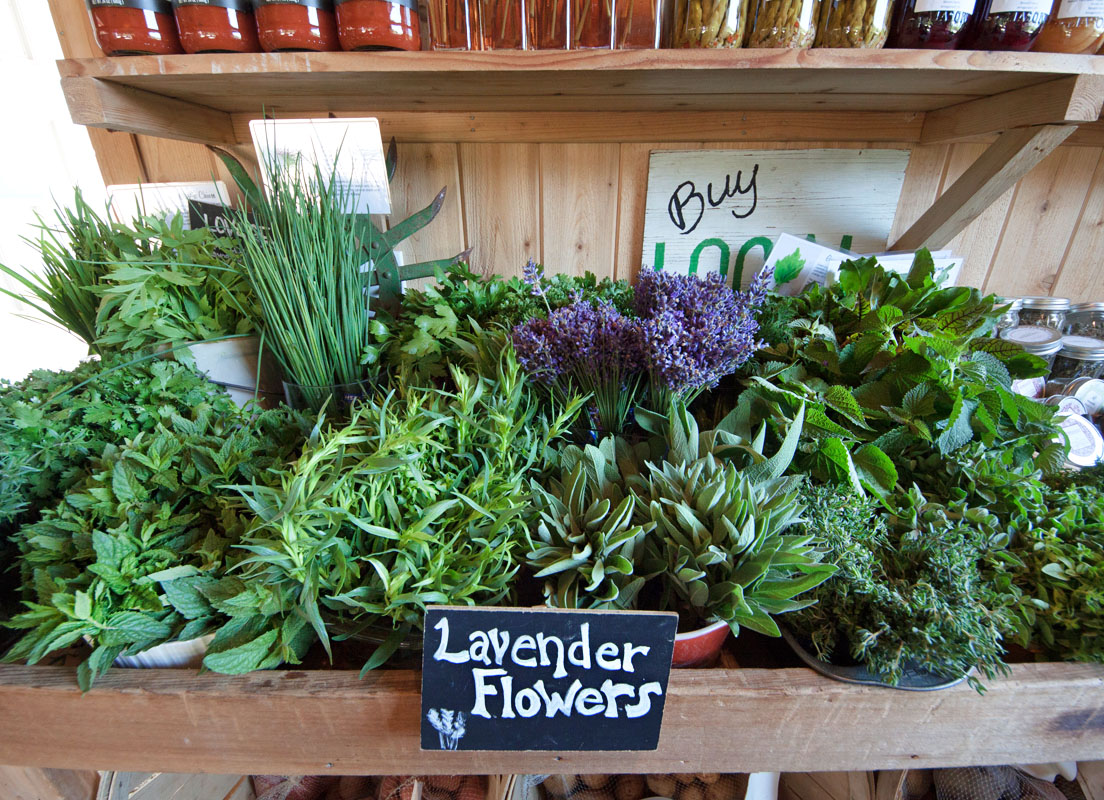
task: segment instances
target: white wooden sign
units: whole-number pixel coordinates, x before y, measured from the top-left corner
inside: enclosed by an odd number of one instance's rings
[[[858,253],[884,251],[900,195],[909,156],[908,150],[813,149],[792,151],[723,150],[719,151],[654,151],[650,158],[642,262],[643,268],[659,268],[685,273],[719,271],[745,286],[767,257],[779,235],[784,232],[814,237],[819,242]]]

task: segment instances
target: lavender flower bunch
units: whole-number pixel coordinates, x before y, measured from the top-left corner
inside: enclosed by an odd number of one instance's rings
[[[735,371],[763,344],[758,338],[757,310],[766,297],[768,276],[764,270],[757,274],[746,292],[733,291],[722,276],[714,273],[703,278],[648,270],[641,273],[635,289],[635,309],[640,319],[644,341],[645,365],[649,378],[649,402],[653,410],[664,413],[675,395],[688,403],[702,390],[716,386],[722,377]]]
[[[634,405],[645,365],[642,330],[638,322],[624,316],[609,302],[592,303],[580,300],[551,312],[546,319],[535,318],[516,326],[511,335],[520,365],[534,378],[548,387],[561,401],[577,392],[591,393],[597,426],[605,431],[621,433],[630,409]]]

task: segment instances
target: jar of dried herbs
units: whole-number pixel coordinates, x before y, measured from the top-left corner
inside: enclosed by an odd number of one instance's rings
[[[1022,325],[1036,325],[1050,328],[1059,332],[1064,330],[1066,315],[1071,307],[1070,300],[1066,298],[1043,296],[1031,296],[1022,298],[1022,307],[1020,313],[1020,321]]]
[[[733,48],[742,46],[745,34],[747,19],[748,0],[675,0],[672,45],[679,48]]]
[[[796,48],[807,48],[812,46],[815,40],[820,4],[819,0],[754,0],[754,9],[750,14],[750,29],[747,41],[747,47]]]
[[[1104,302],[1087,302],[1072,305],[1066,316],[1064,333],[1068,334],[1091,337],[1097,339],[1104,340]]]
[[[997,321],[997,329],[998,333],[1006,329],[1015,327],[1020,324],[1020,314],[1023,304],[1022,299],[1014,299],[1008,303],[1003,314]]]
[[[1081,377],[1099,378],[1104,370],[1104,341],[1085,336],[1067,335],[1062,338],[1061,347],[1052,364],[1050,379],[1056,381],[1070,381]]]
[[[823,0],[818,31],[815,43],[815,47],[846,48],[881,48],[885,44],[889,31],[893,0]]]
[[[1001,331],[1000,338],[1020,345],[1026,352],[1044,359],[1050,368],[1057,353],[1062,347],[1062,336],[1058,331],[1051,328],[1037,325],[1025,325],[1021,325]]]

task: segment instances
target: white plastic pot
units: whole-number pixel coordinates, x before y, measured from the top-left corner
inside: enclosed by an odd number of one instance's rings
[[[211,381],[225,388],[238,405],[243,406],[254,398],[255,393],[259,401],[278,399],[283,394],[279,370],[270,352],[265,350],[258,381],[258,362],[260,351],[260,338],[255,336],[247,336],[212,342],[200,342],[189,345],[186,349],[190,352],[198,369],[206,374]]]
[[[118,667],[137,668],[199,668],[210,644],[214,637],[213,634],[182,642],[168,642],[151,648],[133,656],[118,656],[113,663]]]

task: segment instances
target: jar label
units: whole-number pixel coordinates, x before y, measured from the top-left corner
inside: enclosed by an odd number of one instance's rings
[[[182,6],[201,6],[218,7],[243,12],[252,12],[252,0],[172,0],[173,7],[178,8]]]
[[[1073,18],[1104,17],[1104,0],[1062,0],[1057,17],[1061,19]]]
[[[990,7],[989,14],[1016,13],[1041,14],[1049,14],[1053,4],[1047,0],[992,0]]]
[[[946,12],[972,14],[974,10],[975,0],[916,0],[914,12],[917,13]]]
[[[88,7],[92,9],[101,8],[127,8],[144,10],[167,14],[172,14],[171,0],[86,0]]]
[[[310,7],[326,10],[333,10],[333,0],[253,0],[254,8],[259,8],[267,6],[288,5],[294,5]]]

